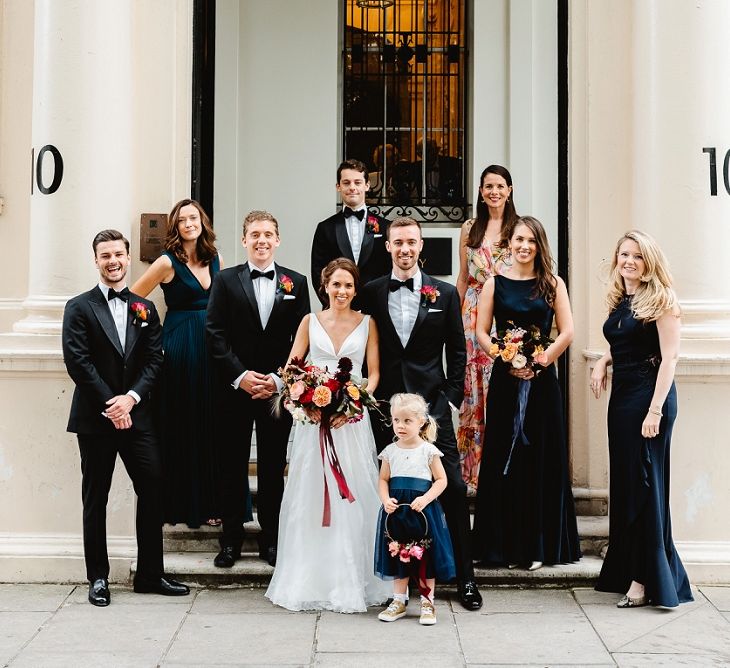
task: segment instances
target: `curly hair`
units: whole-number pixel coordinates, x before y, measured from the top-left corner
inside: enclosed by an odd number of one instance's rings
[[[329,297],[327,293],[327,286],[333,274],[340,269],[347,271],[352,275],[354,284],[355,292],[359,292],[360,286],[360,274],[358,268],[352,260],[344,257],[339,257],[329,262],[321,271],[320,284],[318,290],[318,294],[329,307]]]
[[[422,425],[419,430],[419,436],[425,441],[431,443],[435,442],[437,436],[438,426],[436,421],[428,412],[428,407],[426,401],[420,394],[412,393],[399,393],[392,396],[390,400],[390,408],[391,414],[397,410],[403,410],[419,417],[422,421]]]
[[[629,239],[638,245],[645,264],[645,272],[640,278],[640,283],[631,302],[632,312],[637,319],[644,321],[655,321],[668,310],[673,309],[678,305],[678,299],[672,287],[672,278],[666,257],[654,239],[646,233],[636,229],[628,231],[618,240],[612,260],[608,291],[606,301],[609,312],[613,311],[626,295],[625,283],[618,270],[618,255],[622,244]]]
[[[201,226],[201,233],[196,242],[196,252],[198,260],[204,265],[208,265],[218,253],[215,243],[216,237],[210,219],[202,207],[197,201],[190,199],[182,199],[174,205],[168,217],[164,249],[173,254],[179,262],[186,263],[189,259],[183,247],[183,241],[179,231],[179,222],[180,212],[183,207],[190,205],[194,206],[200,214]]]

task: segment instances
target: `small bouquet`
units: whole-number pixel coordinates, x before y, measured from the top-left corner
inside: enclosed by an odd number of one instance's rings
[[[355,381],[352,377],[352,361],[344,356],[339,362],[335,372],[312,365],[307,365],[302,359],[294,358],[284,367],[278,370],[284,385],[280,400],[285,408],[291,413],[294,420],[303,423],[312,423],[309,412],[315,409],[320,410],[319,436],[320,450],[323,468],[324,493],[322,527],[330,526],[331,518],[331,507],[325,466],[328,464],[337,485],[340,497],[351,503],[355,501],[343,473],[335,447],[331,429],[331,422],[333,417],[340,414],[345,415],[349,424],[362,420],[366,407],[377,407],[377,402],[367,390],[367,380]]]
[[[311,423],[307,409],[320,409],[324,420],[328,422],[336,415],[345,414],[348,423],[354,423],[362,420],[366,407],[377,407],[377,401],[367,390],[367,379],[357,381],[352,378],[352,361],[344,356],[339,361],[336,372],[332,372],[313,365],[308,365],[301,359],[293,358],[286,367],[279,370],[284,386],[282,393],[283,405],[292,415],[296,422]]]
[[[516,327],[514,321],[507,321],[512,327],[497,333],[491,337],[492,343],[489,350],[489,355],[494,358],[498,357],[516,369],[531,368],[546,361],[545,350],[554,341],[550,337],[544,336],[536,325],[531,325],[528,331],[520,327]]]
[[[498,333],[491,338],[492,343],[489,350],[489,355],[494,358],[499,358],[516,369],[528,368],[533,370],[536,377],[540,369],[536,365],[543,365],[547,362],[546,349],[553,341],[550,337],[543,335],[537,325],[531,325],[528,330],[515,326],[514,321],[507,321],[512,327]],[[517,401],[513,423],[513,435],[509,454],[503,472],[504,476],[508,474],[515,447],[518,443],[526,446],[530,444],[524,432],[525,418],[530,391],[532,384],[530,379],[519,379]]]

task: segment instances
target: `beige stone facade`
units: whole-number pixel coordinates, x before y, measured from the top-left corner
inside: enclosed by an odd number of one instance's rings
[[[95,231],[117,226],[137,245],[139,213],[168,211],[172,202],[190,193],[192,0],[82,0],[78,2],[0,0],[0,430],[0,581],[82,581],[80,474],[75,438],[64,431],[72,388],[60,354],[60,319],[65,299],[90,287],[97,279],[89,243]],[[730,90],[723,84],[730,67],[726,38],[730,24],[730,5],[724,0],[570,0],[569,5],[569,268],[576,337],[570,353],[570,440],[573,482],[580,513],[595,515],[608,512],[608,464],[604,400],[592,400],[587,387],[592,362],[606,347],[602,336],[604,281],[615,241],[627,228],[639,227],[656,236],[670,259],[684,313],[681,358],[677,373],[679,412],[673,441],[672,506],[675,539],[693,582],[730,582],[730,499],[727,406],[730,402],[730,238],[730,196],[725,157],[730,147]],[[282,262],[306,271],[311,232],[334,205],[334,167],[338,160],[338,0],[219,2],[219,42],[217,47],[216,226],[227,265],[240,260],[239,223],[249,208],[269,208],[283,221]],[[546,133],[541,118],[557,128],[556,6],[534,0],[473,0],[471,178],[492,161],[508,165],[514,174],[521,210],[545,221],[554,243],[557,227],[557,130]],[[115,578],[126,578],[134,551],[134,496],[125,473],[118,472],[110,499],[108,531]],[[64,159],[64,181],[55,194],[31,193],[31,154],[49,143],[59,147]],[[309,71],[322,95],[288,98],[286,85]],[[717,195],[711,195],[708,147],[717,154]],[[45,157],[40,182],[53,179],[52,161]],[[457,230],[444,228],[428,233],[455,238]],[[133,278],[145,268],[135,260]]]

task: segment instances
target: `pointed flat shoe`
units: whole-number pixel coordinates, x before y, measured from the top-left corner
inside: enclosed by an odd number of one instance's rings
[[[617,608],[627,608],[642,607],[648,605],[649,601],[646,595],[640,597],[632,598],[625,594],[616,605]]]

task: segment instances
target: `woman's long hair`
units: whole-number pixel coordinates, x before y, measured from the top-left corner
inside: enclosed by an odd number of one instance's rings
[[[631,308],[634,315],[640,321],[656,321],[663,313],[678,306],[678,299],[672,287],[672,278],[666,257],[654,239],[649,235],[639,230],[629,230],[618,240],[612,260],[608,294],[606,300],[609,312],[613,311],[626,295],[625,285],[618,269],[618,255],[621,245],[629,239],[637,243],[645,265],[645,273],[640,278],[640,283],[631,302]]]
[[[196,207],[200,215],[201,225],[201,233],[196,242],[196,252],[198,260],[204,265],[208,265],[218,253],[215,243],[216,237],[210,219],[202,207],[197,201],[190,199],[183,199],[174,205],[168,217],[167,228],[164,248],[175,256],[181,263],[186,263],[189,259],[185,251],[178,227],[180,211],[183,207],[190,205]]]
[[[360,289],[360,273],[355,263],[350,259],[343,257],[339,257],[329,262],[321,271],[321,277],[318,293],[322,300],[327,303],[327,308],[329,308],[329,297],[327,293],[327,286],[334,272],[340,269],[347,271],[352,275],[356,295]]]
[[[557,280],[553,271],[554,263],[544,227],[537,219],[531,216],[524,216],[517,219],[509,230],[509,241],[519,225],[525,225],[534,235],[536,242],[536,255],[534,263],[536,282],[532,297],[542,296],[551,307],[555,301]]]
[[[485,177],[489,174],[494,174],[504,178],[508,186],[512,188],[512,178],[509,172],[504,166],[494,164],[485,168],[480,177],[480,186],[477,194],[476,215],[475,220],[470,229],[466,245],[472,248],[479,248],[483,242],[489,219],[489,208],[483,199],[481,191]],[[502,223],[502,232],[500,240],[503,246],[508,237],[504,236],[518,217],[514,203],[514,189],[512,189],[505,205]]]

